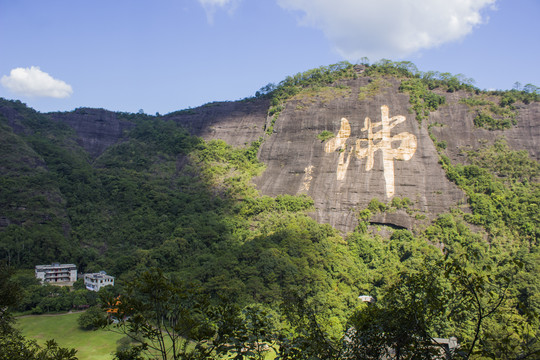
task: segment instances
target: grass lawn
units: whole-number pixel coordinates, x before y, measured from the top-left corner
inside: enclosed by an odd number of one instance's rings
[[[112,354],[116,349],[116,342],[124,336],[104,330],[90,331],[85,331],[80,329],[76,323],[80,313],[74,313],[72,314],[48,315],[42,315],[22,317],[16,319],[16,327],[22,331],[23,335],[30,339],[35,339],[41,344],[48,340],[53,339],[62,347],[73,348],[77,349],[77,357],[81,360],[108,360],[113,358]]]
[[[39,344],[44,344],[47,340],[54,339],[61,347],[74,348],[78,350],[76,355],[79,360],[109,360],[113,358],[112,354],[116,349],[117,341],[125,336],[104,330],[90,331],[81,330],[78,326],[77,321],[80,313],[73,313],[71,314],[47,315],[35,315],[16,318],[15,326],[20,329],[25,337],[37,340]],[[265,358],[270,360],[275,358],[273,351],[269,351]]]

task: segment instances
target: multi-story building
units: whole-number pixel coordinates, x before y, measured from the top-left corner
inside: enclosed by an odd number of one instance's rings
[[[105,271],[101,271],[98,273],[88,273],[84,275],[84,284],[87,289],[93,291],[99,291],[102,287],[110,285],[114,285],[114,277],[106,274]]]
[[[41,282],[54,283],[60,283],[67,284],[75,282],[77,279],[77,269],[76,265],[72,264],[64,264],[54,263],[50,265],[35,265],[35,275],[37,279],[41,280]]]

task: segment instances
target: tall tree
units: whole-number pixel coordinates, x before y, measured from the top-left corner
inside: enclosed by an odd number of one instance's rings
[[[25,339],[18,330],[13,327],[13,319],[9,311],[9,307],[17,304],[21,297],[21,290],[16,283],[11,280],[13,274],[13,270],[3,262],[0,262],[0,360],[77,360],[75,349],[69,349],[60,347],[53,339],[46,342],[45,346],[40,346],[34,341]]]

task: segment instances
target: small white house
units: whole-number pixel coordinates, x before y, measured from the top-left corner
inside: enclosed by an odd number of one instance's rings
[[[374,303],[375,301],[375,300],[372,296],[366,295],[360,295],[358,298],[363,302]]]
[[[75,282],[77,279],[77,269],[76,265],[72,264],[66,264],[54,263],[50,265],[35,265],[35,275],[42,283],[45,282],[55,284],[55,283],[62,284],[69,284]]]
[[[101,271],[98,273],[88,273],[84,275],[84,284],[87,289],[91,291],[98,291],[105,286],[114,285],[114,276],[107,275],[105,271]]]

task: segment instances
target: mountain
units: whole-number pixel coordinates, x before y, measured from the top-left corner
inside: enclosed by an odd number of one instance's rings
[[[398,78],[376,78],[361,75],[365,71],[358,66],[356,78],[341,79],[327,86],[302,91],[286,100],[270,135],[264,132],[273,118],[267,114],[270,106],[268,99],[253,99],[236,102],[211,103],[198,108],[180,111],[163,116],[164,120],[178,123],[192,134],[208,140],[220,139],[233,146],[243,146],[264,137],[258,157],[267,167],[262,175],[253,180],[261,194],[272,196],[305,194],[313,198],[315,205],[314,217],[318,222],[327,223],[343,231],[352,231],[357,224],[356,210],[367,207],[372,198],[388,203],[393,197],[406,198],[412,202],[406,212],[402,209],[375,215],[372,222],[412,229],[417,225],[429,223],[435,216],[453,207],[467,209],[465,193],[448,179],[439,162],[437,143],[446,145],[441,151],[454,162],[464,162],[464,152],[493,144],[499,138],[505,138],[511,149],[527,151],[537,162],[540,156],[540,106],[538,102],[515,104],[513,114],[516,124],[504,129],[487,129],[475,126],[474,120],[486,105],[470,106],[466,101],[481,97],[485,103],[498,104],[501,95],[477,95],[466,90],[450,91],[435,88],[434,93],[443,98],[443,104],[420,123],[411,112],[410,95],[400,89],[402,80]],[[125,115],[101,109],[80,108],[72,112],[41,115],[75,130],[75,141],[93,158],[99,157],[110,146],[126,140],[125,132],[135,127]],[[330,152],[318,135],[325,131],[337,134],[343,126],[347,126],[348,135],[337,142]],[[19,126],[14,119],[18,115],[4,107],[4,115],[16,133]],[[389,148],[404,150],[408,155],[404,161]],[[388,118],[386,125],[376,126],[384,117]],[[414,140],[407,151],[402,144]],[[357,152],[372,145],[372,150]],[[373,134],[373,140],[368,140],[369,132]],[[391,120],[403,116],[403,121]],[[343,117],[348,125],[341,125]],[[371,125],[366,126],[366,117]],[[358,139],[360,148],[356,148]]]
[[[58,261],[78,264],[80,271],[94,272],[104,270],[118,277],[118,284],[137,278],[142,271],[155,267],[198,285],[211,297],[226,296],[241,305],[255,303],[271,306],[283,303],[287,293],[303,294],[335,334],[347,323],[360,293],[383,299],[411,275],[429,273],[446,288],[470,279],[478,279],[478,288],[486,289],[482,304],[491,304],[502,287],[512,294],[504,308],[505,321],[537,326],[538,296],[540,197],[540,94],[535,86],[528,84],[523,90],[481,91],[464,78],[446,73],[419,72],[411,63],[383,61],[374,65],[342,63],[306,71],[262,88],[255,97],[233,102],[217,102],[158,116],[82,108],[69,112],[40,114],[18,101],[0,99],[0,257],[16,268],[32,268],[37,264]],[[438,337],[460,336],[460,343],[472,344],[474,331],[461,320],[437,319]],[[492,337],[502,336],[501,318],[491,318]],[[452,293],[457,300],[463,290],[472,310],[475,301],[466,288]],[[475,315],[459,307],[460,312],[472,325]],[[40,305],[27,303],[22,311],[34,311]],[[510,273],[516,281],[504,284]],[[531,343],[525,339],[514,348]]]
[[[538,161],[540,156],[540,103],[536,101],[511,105],[510,116],[515,124],[507,128],[493,129],[474,125],[475,118],[488,107],[496,107],[504,95],[472,92],[470,88],[449,92],[443,85],[432,92],[441,98],[442,105],[431,111],[423,122],[418,121],[411,107],[411,94],[401,89],[403,78],[384,74],[365,75],[365,66],[357,65],[352,74],[330,83],[305,87],[281,103],[278,122],[267,96],[235,102],[218,102],[165,115],[163,120],[176,122],[191,133],[206,140],[220,139],[233,146],[244,146],[263,137],[258,156],[267,167],[262,175],[253,180],[261,194],[272,196],[307,194],[316,203],[312,215],[318,222],[327,223],[343,231],[352,231],[357,224],[357,210],[367,207],[372,198],[385,203],[396,197],[410,200],[409,208],[374,215],[372,222],[410,229],[433,220],[436,215],[457,207],[467,211],[466,197],[463,191],[448,179],[439,162],[439,152],[449,157],[452,162],[467,163],[464,153],[490,145],[500,138],[504,138],[512,150],[526,150],[531,158]],[[18,105],[15,109],[4,101],[0,113],[15,135],[29,132],[20,121],[27,113],[73,131],[72,139],[92,162],[112,146],[127,141],[127,132],[133,128],[136,114],[118,113],[101,109],[79,108],[72,112],[39,114]],[[326,131],[339,136],[324,142],[317,136]],[[4,216],[1,224],[10,223],[10,219]],[[406,152],[405,159],[400,159],[399,152]],[[272,125],[272,133],[264,131]],[[436,148],[444,143],[444,149]],[[508,116],[500,112],[499,117]]]

